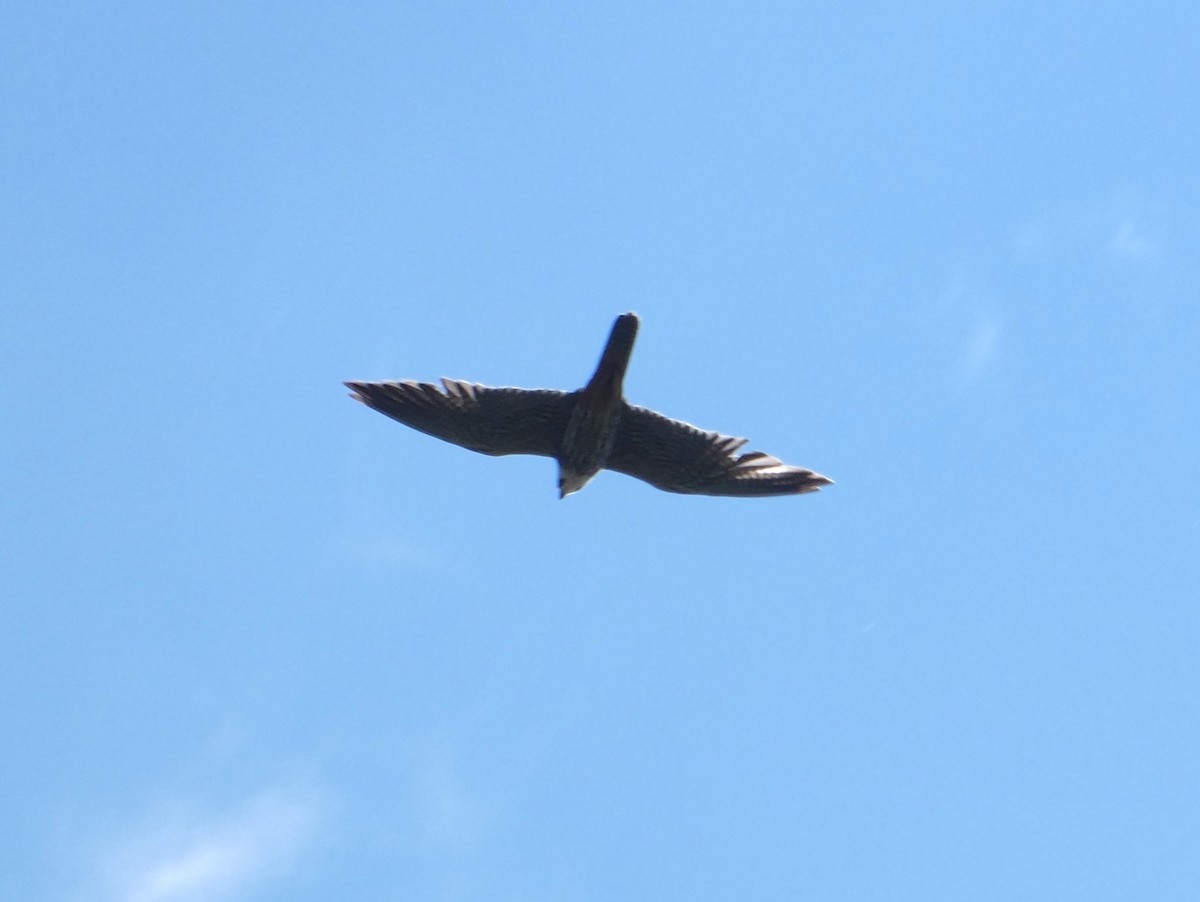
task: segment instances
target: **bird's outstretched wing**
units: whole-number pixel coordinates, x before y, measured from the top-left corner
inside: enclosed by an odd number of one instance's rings
[[[704,431],[684,422],[674,420],[646,408],[626,405],[620,420],[614,446],[606,464],[607,468],[641,479],[665,491],[688,494],[735,496],[761,496],[795,494],[815,491],[833,481],[808,469],[786,465],[777,459],[762,452],[736,453],[748,440]]]
[[[531,390],[515,388],[494,388],[456,380],[441,379],[442,386],[414,381],[386,382],[347,382],[353,397],[370,407],[404,424],[440,439],[489,455],[528,454],[554,457],[558,454],[575,395],[555,390]]]

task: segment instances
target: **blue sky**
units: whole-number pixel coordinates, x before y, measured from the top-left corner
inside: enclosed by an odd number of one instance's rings
[[[1108,900],[1189,898],[1200,879],[1200,614],[1200,185],[1195,4],[1050,4],[120,4],[8,4],[0,15],[0,410],[0,561],[5,585],[0,650],[0,880],[9,899],[103,902],[298,900]],[[587,380],[616,313],[643,317],[626,388],[631,400],[724,433],[838,480],[819,496],[758,500],[676,497],[610,472],[561,502],[549,460],[478,456],[398,426],[347,399],[342,379],[436,378],[571,389]]]

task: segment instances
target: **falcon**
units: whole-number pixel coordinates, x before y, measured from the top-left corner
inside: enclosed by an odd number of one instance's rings
[[[816,491],[833,481],[811,470],[786,464],[761,451],[739,452],[748,440],[708,431],[625,401],[622,385],[640,322],[634,313],[623,314],[616,319],[594,375],[584,387],[574,392],[491,386],[443,378],[440,385],[418,381],[346,382],[356,400],[389,417],[429,435],[489,455],[529,454],[554,458],[558,462],[560,499],[580,490],[603,468],[633,476],[669,493],[753,497],[799,494]]]

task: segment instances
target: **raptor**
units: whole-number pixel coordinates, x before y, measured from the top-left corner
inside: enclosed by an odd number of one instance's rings
[[[788,465],[760,451],[740,452],[748,440],[703,430],[624,400],[623,383],[640,322],[634,313],[625,313],[616,319],[594,375],[584,387],[575,391],[494,387],[443,378],[440,385],[414,381],[376,382],[346,381],[355,399],[401,423],[435,437],[488,455],[530,454],[554,458],[558,462],[560,498],[579,490],[603,468],[634,476],[664,491],[688,494],[752,497],[798,494],[816,491],[833,481],[808,469]]]

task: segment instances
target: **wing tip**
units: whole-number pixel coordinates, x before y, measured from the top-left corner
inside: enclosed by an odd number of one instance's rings
[[[797,494],[810,493],[820,491],[823,487],[834,484],[833,480],[821,474],[807,470],[803,470],[796,475],[799,477],[796,492]]]
[[[738,489],[734,494],[774,496],[806,494],[819,491],[825,486],[835,484],[832,479],[808,469],[784,464],[766,454],[755,452],[748,465],[735,468],[733,482]]]

